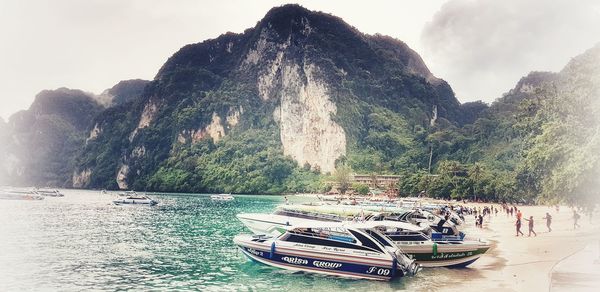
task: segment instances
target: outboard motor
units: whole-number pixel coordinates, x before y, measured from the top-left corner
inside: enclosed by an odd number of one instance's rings
[[[398,268],[407,276],[412,276],[416,275],[418,271],[420,271],[421,267],[420,266],[415,260],[410,258],[403,253],[400,249],[401,248],[397,248],[395,252],[393,253],[395,258],[396,258],[398,264]]]

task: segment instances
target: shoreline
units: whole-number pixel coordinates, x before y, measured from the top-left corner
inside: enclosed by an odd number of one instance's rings
[[[581,251],[588,245],[600,240],[600,226],[597,220],[590,223],[587,217],[580,219],[581,228],[577,230],[572,229],[572,211],[564,206],[558,214],[553,208],[542,206],[520,206],[524,217],[534,216],[536,236],[527,236],[528,227],[524,224],[522,230],[525,236],[515,236],[516,231],[514,225],[515,217],[509,216],[500,211],[497,216],[493,215],[484,219],[484,227],[478,232],[474,229],[471,216],[466,229],[467,235],[475,233],[481,235],[494,243],[493,247],[468,269],[479,269],[481,277],[468,279],[457,286],[458,290],[525,291],[549,291],[552,281],[552,271],[560,262]],[[548,211],[553,217],[552,232],[548,232],[545,225],[545,220],[541,219]],[[576,284],[577,278],[562,280]],[[469,205],[482,206],[489,204],[473,203]]]

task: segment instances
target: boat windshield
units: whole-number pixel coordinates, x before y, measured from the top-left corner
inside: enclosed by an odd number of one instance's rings
[[[133,196],[128,196],[127,199],[145,200],[149,198],[148,197],[136,195],[131,195]]]
[[[318,221],[340,222],[344,220],[341,216],[328,214],[324,214],[312,212],[294,210],[280,209],[275,212],[274,215],[279,215],[298,218],[307,219],[320,220]]]
[[[292,230],[292,233],[315,237],[323,238],[331,240],[346,242],[352,243],[356,243],[356,239],[352,235],[347,233],[345,229],[337,228],[299,228]]]
[[[291,242],[296,242],[306,244],[344,248],[376,252],[380,253],[383,252],[375,242],[367,237],[358,232],[341,228],[297,228],[288,231],[285,235],[281,237],[281,240]]]
[[[385,227],[379,227],[378,230],[379,231],[388,237],[393,241],[401,241],[405,242],[414,241],[428,241],[430,238],[424,233],[419,231],[407,230],[401,228]]]

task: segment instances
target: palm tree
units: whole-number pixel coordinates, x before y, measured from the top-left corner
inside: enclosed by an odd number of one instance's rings
[[[479,163],[475,163],[470,168],[468,173],[470,178],[474,181],[474,185],[478,185],[479,181],[480,178],[483,172],[483,168]],[[474,196],[474,201],[476,201],[477,197],[477,191],[474,186],[473,190]]]

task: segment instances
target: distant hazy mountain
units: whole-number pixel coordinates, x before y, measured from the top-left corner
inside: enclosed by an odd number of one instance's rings
[[[0,148],[0,161],[2,176],[0,183],[8,184],[42,186],[72,186],[72,174],[75,167],[75,159],[80,156],[82,151],[94,117],[101,113],[104,109],[94,94],[66,88],[60,88],[55,90],[45,90],[39,93],[28,110],[21,111],[12,115],[7,123],[0,121],[0,134],[3,142]],[[134,89],[127,88],[128,81],[123,81],[111,89],[106,91],[119,100],[134,99],[134,95],[140,96],[143,88],[137,85],[140,81],[134,80]]]

